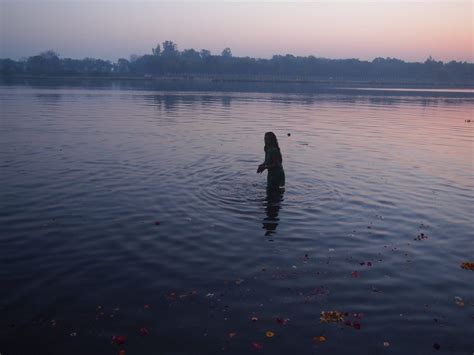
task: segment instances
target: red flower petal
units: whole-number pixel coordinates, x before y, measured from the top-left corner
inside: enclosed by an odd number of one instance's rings
[[[288,323],[289,319],[282,318],[278,317],[277,319],[276,317],[276,321],[278,324],[285,325]]]
[[[118,345],[123,345],[126,341],[126,337],[124,336],[113,336],[112,338],[112,342]]]

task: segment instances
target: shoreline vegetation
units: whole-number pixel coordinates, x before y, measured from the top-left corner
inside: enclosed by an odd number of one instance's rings
[[[120,58],[115,62],[87,57],[83,59],[60,58],[60,54],[50,49],[37,55],[16,61],[11,59],[0,59],[0,81],[7,82],[13,80],[62,80],[73,81],[78,80],[99,81],[136,81],[151,83],[179,82],[183,83],[246,84],[318,86],[369,87],[468,88],[474,88],[474,63],[451,61],[445,64],[430,57],[423,62],[407,62],[394,58],[376,58],[371,61],[355,59],[329,59],[312,56],[276,55],[269,59],[245,57],[234,57],[230,48],[225,48],[220,55],[214,55],[208,50],[186,49],[181,52],[173,41],[166,41],[151,49],[151,54],[131,55],[129,59]]]

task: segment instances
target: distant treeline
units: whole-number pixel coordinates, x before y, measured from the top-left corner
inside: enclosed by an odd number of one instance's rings
[[[298,77],[331,80],[361,80],[445,83],[457,83],[474,84],[474,63],[451,61],[447,63],[437,61],[430,57],[424,62],[408,62],[393,58],[376,58],[371,61],[362,61],[358,59],[334,59],[318,58],[314,56],[303,57],[291,55],[275,55],[270,59],[262,59],[247,57],[234,57],[229,48],[224,49],[220,55],[213,55],[209,50],[203,49],[199,51],[192,49],[179,50],[173,41],[166,41],[152,49],[151,54],[141,56],[133,55],[128,59],[121,58],[116,62],[91,58],[80,59],[60,58],[59,54],[50,50],[23,60],[0,59],[0,75],[5,76],[29,75],[38,76],[69,76],[154,77],[184,75],[219,75],[271,77]]]

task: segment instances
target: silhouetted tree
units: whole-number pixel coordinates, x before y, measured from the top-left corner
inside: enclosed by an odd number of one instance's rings
[[[230,58],[232,57],[232,53],[230,48],[226,47],[228,48],[226,48],[221,52],[221,56],[225,58]]]
[[[9,76],[22,71],[21,64],[10,59],[2,59],[4,60],[0,60],[0,72],[2,75]]]
[[[117,70],[115,70],[119,73],[129,73],[130,71],[130,65],[131,63],[127,60],[123,58],[119,58],[121,59],[118,59],[117,66],[116,65]]]
[[[91,75],[95,76],[118,75],[126,75],[141,76],[149,74],[153,75],[182,74],[223,74],[260,76],[264,75],[307,78],[321,78],[333,80],[356,80],[424,83],[457,83],[474,84],[474,63],[452,61],[445,64],[430,57],[422,63],[408,63],[396,58],[384,58],[378,57],[369,62],[356,59],[329,59],[312,56],[305,57],[290,55],[275,55],[270,59],[258,59],[247,57],[233,57],[230,48],[225,48],[220,55],[212,55],[209,50],[203,49],[199,52],[193,49],[185,49],[180,54],[175,43],[171,41],[164,41],[161,48],[159,44],[153,49],[151,54],[141,56],[131,55],[129,60],[121,58],[115,64],[100,59],[88,58],[81,59],[59,58],[59,54],[52,50],[45,51],[24,61],[16,61],[9,59],[0,59],[0,74],[4,76],[25,73],[36,75]]]
[[[200,53],[200,57],[203,59],[205,59],[211,56],[211,52],[209,50],[205,49],[201,49]]]
[[[160,44],[157,44],[155,48],[152,48],[152,51],[153,55],[158,56],[160,55],[161,49]]]
[[[163,43],[163,49],[162,56],[167,57],[174,57],[178,56],[179,52],[178,53],[177,45],[173,42],[168,40],[164,42]]]
[[[36,56],[29,57],[26,64],[28,71],[35,74],[52,74],[52,75],[60,73],[61,69],[61,65],[60,61],[59,56],[54,50],[48,50],[43,52]]]

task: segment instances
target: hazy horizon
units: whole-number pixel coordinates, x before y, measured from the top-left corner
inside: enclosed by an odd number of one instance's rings
[[[19,59],[35,55],[45,50],[53,49],[63,57],[77,58],[92,57],[114,61],[136,55],[150,54],[153,47],[166,40],[171,40],[178,44],[179,51],[189,48],[210,50],[212,54],[219,54],[226,47],[230,47],[234,55],[239,57],[270,58],[274,55],[316,56],[331,59],[355,58],[370,61],[377,57],[389,57],[401,59],[408,62],[424,62],[429,56],[447,63],[452,60],[474,62],[472,7],[471,1],[417,1],[326,1],[290,3],[286,1],[272,2],[261,1],[236,3],[225,1],[220,3],[184,1],[174,3],[161,1],[115,1],[111,0],[91,1],[68,0],[60,2],[52,0],[24,1],[0,0],[1,11],[0,58]]]

